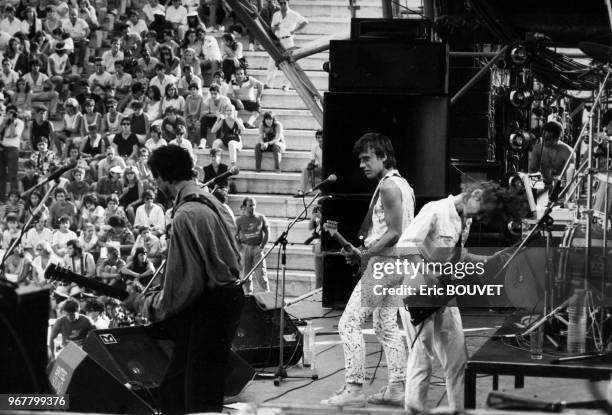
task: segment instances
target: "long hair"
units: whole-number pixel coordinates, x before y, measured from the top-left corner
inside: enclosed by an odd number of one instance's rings
[[[149,94],[149,92],[153,92],[153,99],[155,102],[159,102],[161,99],[161,93],[159,89],[156,85],[151,85],[153,86],[149,86],[147,93],[147,98]]]

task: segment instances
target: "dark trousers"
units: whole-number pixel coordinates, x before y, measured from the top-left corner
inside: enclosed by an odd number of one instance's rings
[[[280,166],[282,155],[282,148],[276,144],[270,145],[264,150],[262,148],[261,143],[257,143],[254,150],[255,154],[256,164],[256,169],[257,171],[261,170],[262,154],[264,151],[268,151],[273,152],[274,160],[275,170],[280,170]]]
[[[0,149],[0,201],[4,202],[7,191],[6,183],[10,183],[10,187],[11,191],[17,191],[18,187],[17,172],[18,168],[19,150],[18,148],[10,147],[5,147]]]
[[[178,414],[197,412],[222,412],[224,380],[231,344],[238,326],[244,302],[243,289],[239,286],[232,288],[222,288],[209,290],[189,307],[167,321],[165,327],[176,344],[166,377],[161,386],[161,403],[165,413]]]

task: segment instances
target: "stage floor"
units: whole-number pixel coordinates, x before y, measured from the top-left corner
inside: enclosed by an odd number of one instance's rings
[[[320,401],[327,398],[342,385],[344,377],[344,364],[342,348],[338,334],[323,334],[316,337],[316,368],[319,379],[315,381],[308,379],[287,379],[277,388],[271,379],[255,380],[239,395],[232,401],[255,404],[273,404],[318,405]],[[512,393],[516,391],[524,397],[537,395],[543,399],[574,401],[587,400],[591,398],[586,381],[567,379],[535,378],[525,378],[525,390],[514,390],[514,377],[501,376],[499,380],[499,389]],[[462,311],[464,329],[468,351],[470,357],[501,326],[508,314],[480,309]],[[320,292],[288,307],[287,312],[300,319],[313,318],[313,326],[321,333],[333,332],[337,333],[337,326],[342,310],[322,309]],[[365,386],[366,393],[374,393],[387,383],[386,365],[383,355],[378,370],[374,371],[381,356],[381,348],[369,323],[364,329],[367,351],[367,374],[369,379]],[[433,383],[428,398],[429,408],[447,404],[442,370],[438,361],[434,363]],[[486,408],[485,402],[488,392],[492,390],[492,376],[481,376],[477,383],[477,408]],[[298,375],[303,374],[310,375],[310,371],[298,366],[288,368],[288,373]],[[511,359],[512,349],[509,347],[508,358]],[[385,408],[380,406],[368,405],[373,408]]]

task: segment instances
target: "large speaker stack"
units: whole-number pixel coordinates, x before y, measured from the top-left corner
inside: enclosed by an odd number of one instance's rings
[[[429,25],[426,21],[370,19],[353,19],[351,27],[351,41],[330,41],[330,66],[329,89],[324,98],[323,175],[335,174],[339,180],[325,188],[333,196],[322,203],[322,219],[339,221],[339,233],[357,245],[357,233],[367,211],[376,183],[366,179],[352,150],[354,143],[365,133],[378,132],[388,136],[393,144],[397,160],[397,168],[413,187],[417,198],[417,207],[427,201],[447,195],[447,169],[448,165],[447,134],[449,104],[448,87],[448,48],[446,44],[428,41]],[[344,259],[337,254],[340,247],[324,234],[321,247],[325,253],[323,292],[323,306],[328,307],[343,307],[358,279],[355,269],[345,264]]]

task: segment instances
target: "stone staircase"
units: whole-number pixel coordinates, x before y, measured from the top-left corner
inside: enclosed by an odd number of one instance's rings
[[[271,110],[283,124],[287,148],[281,163],[282,173],[273,172],[272,153],[264,153],[262,166],[263,172],[255,173],[254,145],[258,142],[258,130],[248,129],[242,137],[244,149],[239,152],[237,165],[242,170],[234,180],[238,194],[230,195],[229,203],[236,215],[240,215],[240,206],[245,195],[253,196],[257,202],[257,210],[268,217],[270,228],[270,241],[274,241],[284,230],[293,217],[302,211],[302,200],[292,196],[300,187],[301,172],[308,162],[310,148],[315,142],[314,136],[316,129],[321,128],[293,88],[287,91],[279,89],[284,84],[290,85],[280,70],[272,87],[264,92],[262,100],[263,111]],[[290,7],[308,19],[310,24],[299,34],[295,36],[296,45],[300,46],[319,37],[350,31],[350,13],[347,0],[292,0]],[[312,233],[308,228],[308,219],[295,224],[288,236],[286,284],[287,296],[294,297],[315,289],[314,258],[312,247],[302,244]],[[299,61],[299,65],[304,69],[315,86],[322,92],[328,90],[328,74],[321,69],[329,57],[328,52],[322,52]],[[245,52],[249,65],[249,75],[264,82],[269,56],[266,52]],[[382,17],[381,0],[357,0],[361,9],[357,11],[357,17]],[[273,290],[276,283],[276,271],[279,267],[276,250],[267,258],[268,276]],[[208,150],[197,150],[199,164],[208,163]],[[241,114],[244,120],[247,114]]]

